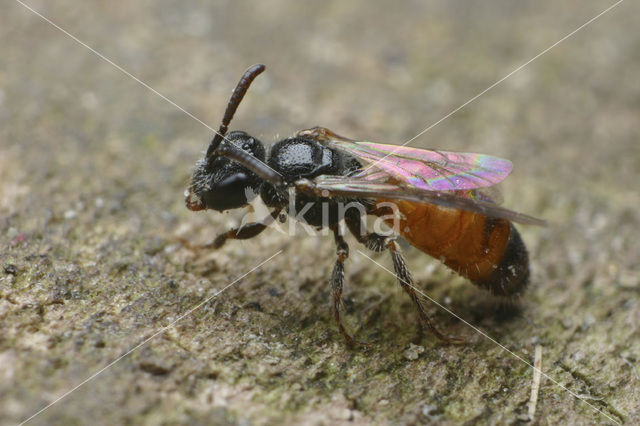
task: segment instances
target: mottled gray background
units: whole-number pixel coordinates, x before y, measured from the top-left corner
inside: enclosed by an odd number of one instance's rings
[[[289,238],[271,229],[252,242],[232,242],[216,253],[185,249],[179,238],[199,245],[239,220],[240,214],[193,213],[185,210],[183,195],[192,167],[212,136],[210,130],[134,81],[14,1],[3,0],[0,23],[0,424],[21,422],[281,248],[283,253],[32,420],[32,424],[137,424],[402,423],[423,422],[518,423],[527,417],[532,369],[430,302],[429,311],[440,328],[470,340],[464,347],[449,346],[417,333],[417,314],[392,277],[353,250],[347,268],[346,303],[349,327],[361,338],[376,343],[371,349],[348,348],[336,330],[330,311],[328,279],[334,260],[333,238]],[[530,362],[535,346],[541,344],[543,371],[607,415],[600,414],[548,380],[542,380],[535,418],[539,423],[640,421],[638,361],[640,357],[639,195],[640,163],[640,42],[638,2],[628,0],[414,141],[411,146],[488,153],[512,159],[515,169],[502,188],[506,206],[550,220],[549,228],[519,227],[531,253],[532,280],[518,316],[497,315],[497,302],[416,250],[406,250],[420,289]],[[217,127],[232,87],[248,64],[267,63],[232,124],[269,143],[307,127],[321,124],[351,137],[399,144],[411,138],[608,7],[613,1],[437,1],[263,2],[201,1],[73,2],[30,0],[30,5],[210,125]],[[375,259],[390,268],[388,257],[377,255]]]

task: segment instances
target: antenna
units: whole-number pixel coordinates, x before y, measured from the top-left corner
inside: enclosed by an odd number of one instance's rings
[[[230,123],[240,103],[254,79],[266,69],[265,65],[261,64],[257,64],[248,68],[243,75],[236,86],[228,102],[222,122],[211,143],[208,148],[205,159],[209,159],[212,158],[227,132],[229,123]]]

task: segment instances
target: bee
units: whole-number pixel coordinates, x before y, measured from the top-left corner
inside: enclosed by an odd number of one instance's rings
[[[414,288],[413,279],[394,234],[367,231],[365,217],[371,215],[380,218],[413,246],[444,263],[449,268],[495,295],[512,299],[524,293],[529,277],[529,262],[527,250],[513,222],[543,226],[545,221],[498,206],[490,187],[505,179],[512,169],[511,161],[487,155],[430,150],[352,140],[321,127],[302,130],[266,149],[262,142],[243,131],[226,132],[234,114],[253,80],[266,69],[260,63],[247,69],[230,97],[221,125],[202,159],[197,162],[186,195],[186,207],[194,211],[212,209],[220,212],[246,206],[258,195],[270,210],[266,218],[220,234],[208,247],[218,249],[229,239],[245,240],[256,237],[277,219],[283,219],[286,213],[318,229],[329,228],[333,233],[337,248],[335,265],[331,277],[333,314],[339,330],[349,344],[359,343],[347,331],[342,322],[340,309],[345,278],[344,264],[349,255],[349,247],[344,238],[343,222],[358,242],[375,252],[389,250],[398,282],[415,304],[422,322],[433,334],[443,341],[458,343],[463,339],[443,335],[433,324]]]

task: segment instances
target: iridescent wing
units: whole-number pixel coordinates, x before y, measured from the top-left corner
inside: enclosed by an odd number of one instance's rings
[[[438,191],[424,190],[390,182],[369,181],[356,177],[351,177],[327,175],[321,175],[311,180],[303,179],[295,183],[298,189],[322,197],[341,197],[352,198],[405,200],[415,202],[432,204],[447,208],[467,210],[487,216],[504,219],[524,224],[544,226],[546,222],[540,219],[504,208],[490,201],[485,200],[480,196],[474,196],[472,191]]]
[[[458,196],[497,204],[503,204],[503,197],[497,186],[488,186],[486,187],[478,188],[467,190],[450,191]],[[349,177],[356,179],[373,182],[382,183],[386,183],[397,182],[384,171],[370,167],[358,171]]]
[[[377,180],[385,175],[415,188],[431,191],[469,190],[491,186],[503,180],[512,171],[512,163],[507,160],[488,155],[430,150],[360,141],[354,141],[340,136],[323,127],[300,131],[298,135],[312,138],[326,146],[346,153],[369,164],[353,176],[364,180]]]
[[[488,216],[525,224],[545,226],[546,221],[498,206],[501,199],[499,192],[489,187],[503,180],[512,169],[512,163],[507,160],[480,154],[457,153],[417,149],[399,146],[354,141],[336,134],[325,128],[317,127],[299,132],[298,136],[311,138],[328,147],[339,150],[370,163],[351,176],[339,176],[327,175],[319,176],[310,181],[304,179],[296,183],[297,188],[323,197],[337,197],[404,200],[421,203],[428,203],[447,208],[467,210]]]

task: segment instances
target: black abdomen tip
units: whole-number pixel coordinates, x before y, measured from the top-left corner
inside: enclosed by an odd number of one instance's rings
[[[524,292],[529,280],[529,262],[527,250],[518,232],[514,226],[510,223],[510,231],[509,240],[504,251],[502,258],[494,271],[489,278],[473,283],[487,289],[494,295],[511,297],[518,296]]]

